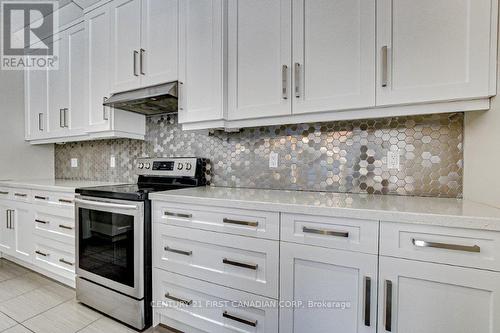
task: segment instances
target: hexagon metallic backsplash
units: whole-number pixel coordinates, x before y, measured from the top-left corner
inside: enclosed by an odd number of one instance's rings
[[[182,131],[175,116],[155,116],[147,119],[146,141],[124,139],[95,141],[57,145],[55,151],[56,177],[63,179],[135,182],[134,167],[137,157],[154,156],[196,156],[209,158],[211,162],[208,177],[210,184],[216,186],[340,192],[411,195],[445,197],[461,197],[463,173],[463,113],[393,118],[275,126],[243,129],[237,133],[197,131]],[[400,153],[400,170],[387,168],[387,153],[392,150]],[[278,152],[279,160],[278,168],[269,169],[269,152]],[[79,168],[70,168],[70,158],[79,158]],[[109,168],[111,155],[116,157],[116,168]]]

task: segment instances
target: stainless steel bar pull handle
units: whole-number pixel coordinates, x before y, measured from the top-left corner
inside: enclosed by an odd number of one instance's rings
[[[385,330],[389,332],[393,331],[392,330],[392,282],[386,279],[385,284],[385,294],[386,292],[385,299]]]
[[[175,249],[167,246],[165,246],[164,249],[165,251],[170,252],[187,256],[191,256],[192,255],[192,251],[187,251]]]
[[[311,228],[304,226],[303,227],[303,232],[306,233],[316,234],[330,236],[348,238],[349,236],[349,232],[338,231],[322,229]]]
[[[38,250],[36,250],[35,253],[42,256],[46,257],[50,255],[47,253],[42,252]]]
[[[14,230],[15,228],[15,226],[13,222],[15,211],[13,210],[9,210],[10,214],[9,217],[10,215],[10,229]]]
[[[445,243],[433,242],[423,240],[419,240],[414,238],[412,240],[413,245],[417,247],[425,247],[443,249],[451,250],[456,251],[470,252],[475,253],[480,253],[480,247],[476,245],[472,246],[468,246],[455,244],[449,244]]]
[[[141,48],[140,51],[140,73],[141,75],[145,75],[146,74],[144,68],[145,57],[144,56],[146,51],[145,50]]]
[[[72,230],[73,230],[73,227],[64,225],[63,224],[59,224],[59,227],[63,229]]]
[[[17,197],[27,197],[27,194],[23,193],[15,193],[14,195]]]
[[[388,55],[388,46],[383,46],[381,52],[382,63],[381,78],[381,83],[382,87],[387,87],[388,85],[388,75],[389,77],[388,68],[388,60],[389,62]]]
[[[68,115],[69,113],[69,108],[65,108],[63,109],[64,121],[64,127],[68,128],[69,126],[69,119],[68,121],[69,117]]]
[[[300,98],[301,97],[300,86],[300,82],[301,76],[300,78],[301,72],[301,67],[300,63],[295,63],[294,69],[295,71],[295,96],[296,98]]]
[[[189,219],[192,218],[192,214],[182,213],[177,213],[165,211],[164,214],[166,216],[176,217]]]
[[[229,259],[225,258],[224,258],[222,262],[225,264],[249,269],[256,270],[258,269],[258,264],[246,263]]]
[[[50,222],[48,221],[37,219],[35,219],[36,224],[37,223],[46,224],[50,224]]]
[[[224,311],[223,316],[225,318],[227,318],[237,322],[245,324],[249,326],[256,327],[258,322],[257,320],[250,320],[242,318],[241,317],[230,314],[226,311]]]
[[[172,300],[179,303],[187,305],[191,305],[193,302],[192,300],[188,300],[182,299],[178,297],[176,297],[167,292],[164,296],[165,296],[165,298]]]
[[[133,72],[134,76],[139,76],[138,72],[137,71],[137,58],[139,54],[139,52],[135,50],[133,52]]]
[[[103,105],[103,116],[103,120],[109,120],[109,118],[106,106]],[[107,101],[108,98],[107,97],[103,97],[103,104]]]
[[[10,229],[9,227],[9,223],[10,215],[9,210],[6,210],[6,228],[9,229]]]
[[[35,195],[34,198],[40,200],[46,200],[49,198],[47,197]]]
[[[3,195],[7,195],[10,193],[5,191],[0,191],[0,194]]]
[[[364,278],[365,288],[365,293],[364,300],[365,298],[364,311],[364,322],[365,326],[370,327],[371,325],[371,278],[367,277]]]
[[[39,113],[38,115],[38,119],[39,131],[43,131],[44,130],[43,125],[43,113]]]
[[[74,202],[72,200],[64,199],[59,199],[58,201],[62,203],[66,203],[71,204]]]
[[[74,266],[74,263],[68,261],[62,258],[58,260],[60,261],[58,262],[60,262],[67,265],[72,266]]]
[[[64,128],[64,121],[63,110],[65,109],[59,109],[60,113],[60,127],[63,128]]]
[[[179,111],[183,111],[184,109],[184,94],[183,96],[184,90],[184,82],[179,81],[178,84],[178,109]]]
[[[288,67],[287,65],[283,65],[282,68],[282,98],[286,100],[287,98],[288,100]]]
[[[256,227],[258,226],[258,222],[254,221],[248,221],[236,220],[227,218],[223,218],[223,223],[230,224],[240,225],[247,226]]]

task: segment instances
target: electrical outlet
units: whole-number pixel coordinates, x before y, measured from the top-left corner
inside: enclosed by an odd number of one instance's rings
[[[400,168],[400,154],[399,150],[395,150],[397,151],[388,151],[387,156],[387,165],[388,169],[395,169],[399,170]]]
[[[269,159],[269,168],[276,168],[278,167],[278,163],[279,157],[278,153],[274,152],[270,152]]]
[[[110,168],[115,168],[116,166],[116,161],[115,156],[111,156],[110,159]]]
[[[78,159],[76,158],[71,158],[71,167],[73,168],[77,168],[78,166]]]

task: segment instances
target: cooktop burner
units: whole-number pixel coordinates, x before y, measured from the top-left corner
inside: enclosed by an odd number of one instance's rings
[[[139,176],[137,184],[128,184],[109,186],[101,186],[75,189],[77,193],[83,196],[124,200],[139,201],[148,200],[148,193],[157,192],[177,189],[196,186],[202,186],[206,184],[205,176],[203,172],[203,167],[207,160],[198,158],[156,158],[158,159],[143,158],[138,161],[136,168],[137,173]]]

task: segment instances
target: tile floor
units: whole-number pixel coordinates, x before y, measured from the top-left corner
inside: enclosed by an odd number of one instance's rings
[[[126,327],[76,302],[74,290],[6,260],[0,258],[0,332],[5,333],[123,333],[132,333],[136,331]]]

